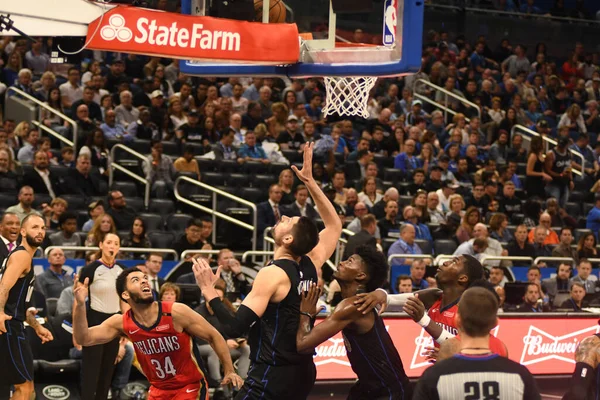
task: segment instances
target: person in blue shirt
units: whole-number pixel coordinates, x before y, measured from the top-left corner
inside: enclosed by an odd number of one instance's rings
[[[415,209],[411,206],[406,206],[403,211],[403,216],[406,224],[409,224],[413,226],[415,230],[415,239],[420,240],[426,240],[433,244],[433,239],[428,227],[418,221],[418,217]]]
[[[535,1],[536,0],[527,0],[526,3],[521,4],[520,11],[520,12],[528,14],[542,14],[542,13],[541,9],[534,5]]]
[[[598,233],[600,229],[600,193],[595,193],[595,204],[594,208],[592,208],[588,214],[586,221],[586,229],[590,229],[595,236],[598,241]]]
[[[248,131],[245,136],[245,142],[238,151],[238,162],[241,163],[249,161],[259,161],[267,165],[270,161],[267,157],[265,152],[261,145],[257,145],[256,140],[256,136],[253,131]]]
[[[417,158],[414,154],[416,146],[415,140],[410,139],[405,142],[404,147],[405,151],[397,155],[394,160],[394,168],[402,170],[404,172],[409,171],[413,171],[419,167],[419,164]]]
[[[423,254],[421,249],[418,244],[414,242],[416,232],[414,226],[410,224],[402,224],[400,227],[400,238],[389,247],[388,256],[395,254],[408,254],[419,255]],[[408,260],[400,258],[394,258],[392,261],[392,266],[405,265]]]

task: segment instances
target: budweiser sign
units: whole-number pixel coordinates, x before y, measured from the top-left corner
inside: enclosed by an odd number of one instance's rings
[[[297,62],[299,54],[299,42],[296,24],[268,24],[185,15],[125,6],[117,6],[90,24],[88,30],[87,41],[89,49],[154,55],[180,59],[215,60],[227,60],[237,62],[254,62],[266,64],[284,64]]]
[[[523,338],[524,346],[521,354],[520,363],[527,366],[533,364],[551,360],[563,361],[571,364],[575,364],[574,357],[575,352],[580,341],[586,337],[599,332],[598,325],[585,328],[565,335],[555,336],[530,324],[527,335]]]

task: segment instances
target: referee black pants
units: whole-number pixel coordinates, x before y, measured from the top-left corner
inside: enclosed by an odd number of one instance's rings
[[[83,347],[82,352],[82,380],[81,395],[82,399],[91,400],[106,400],[112,379],[115,366],[115,361],[118,354],[119,346],[119,338],[105,344],[87,347]]]

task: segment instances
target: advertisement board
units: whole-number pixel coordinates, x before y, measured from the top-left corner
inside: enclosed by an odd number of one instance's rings
[[[597,318],[587,318],[565,315],[557,318],[529,318],[525,316],[515,318],[501,317],[499,324],[492,332],[506,344],[511,359],[524,365],[534,374],[572,374],[575,365],[574,356],[578,343],[586,337],[600,332]],[[419,377],[429,365],[424,356],[425,348],[433,345],[431,337],[418,325],[408,318],[396,317],[392,318],[384,318],[385,324],[401,357],[407,375],[412,378]],[[338,334],[322,344],[316,349],[315,361],[318,380],[344,380],[356,378],[348,361],[342,335]]]

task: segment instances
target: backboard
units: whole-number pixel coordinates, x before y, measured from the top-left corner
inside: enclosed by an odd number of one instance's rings
[[[298,63],[280,66],[253,64],[213,63],[202,61],[180,61],[180,72],[197,76],[287,76],[295,78],[327,76],[335,77],[352,76],[386,77],[418,72],[421,65],[421,55],[423,28],[424,0],[285,0],[286,15],[285,22],[298,25],[301,43]],[[210,0],[182,0],[182,13],[192,15],[203,15],[204,5]],[[269,10],[280,0],[263,0],[262,23],[269,23]]]

